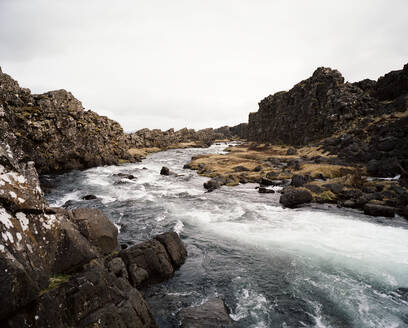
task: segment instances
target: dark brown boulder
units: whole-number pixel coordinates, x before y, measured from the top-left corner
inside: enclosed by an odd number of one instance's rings
[[[94,246],[103,254],[107,254],[118,248],[117,236],[118,232],[114,224],[98,209],[81,208],[70,211],[70,218],[78,227],[80,231],[91,243]]]
[[[312,194],[307,189],[301,188],[293,188],[293,189],[286,190],[284,194],[282,194],[279,201],[283,206],[291,208],[304,204],[309,203],[313,200]]]
[[[170,171],[169,168],[165,167],[162,167],[160,173],[161,175],[165,175],[166,176],[170,175]]]
[[[129,269],[131,265],[136,264],[140,268],[144,269],[148,274],[149,276],[148,283],[157,283],[168,279],[174,274],[174,268],[170,258],[164,246],[157,240],[150,240],[130,247],[121,251],[120,255]]]
[[[364,207],[364,213],[367,215],[375,216],[394,217],[395,215],[395,208],[388,206],[379,205],[375,204],[366,204]]]
[[[312,180],[310,176],[308,175],[301,175],[295,174],[297,175],[293,175],[291,181],[291,185],[297,187],[301,187],[305,185],[308,182]]]
[[[405,207],[403,211],[403,215],[407,218],[408,218],[408,205],[406,206]]]
[[[180,267],[184,262],[187,255],[187,252],[182,242],[177,234],[173,232],[169,232],[157,236],[152,240],[141,243],[125,249],[120,252],[120,256],[124,261],[131,276],[134,275],[133,280],[135,285],[140,284],[140,280],[142,280],[146,283],[154,283],[163,281],[171,277],[176,269]],[[144,270],[148,273],[148,277],[145,277]],[[142,268],[144,271],[140,271]]]
[[[164,245],[172,261],[172,263],[175,269],[179,268],[185,261],[187,257],[187,251],[182,241],[176,232],[168,232],[156,236],[155,239],[159,241],[163,245]]]
[[[263,187],[259,187],[258,190],[259,193],[274,193],[276,192],[272,189],[270,189]]]

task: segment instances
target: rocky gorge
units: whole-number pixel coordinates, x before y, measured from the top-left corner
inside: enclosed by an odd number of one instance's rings
[[[158,327],[145,298],[145,291],[173,277],[187,259],[187,247],[177,233],[160,231],[137,243],[118,244],[118,227],[100,210],[105,208],[96,194],[81,195],[81,203],[65,203],[63,207],[50,206],[43,192],[47,185],[40,182],[39,175],[54,174],[111,165],[134,169],[108,175],[114,185],[126,187],[133,182],[143,184],[142,189],[151,188],[151,183],[139,182],[142,169],[133,166],[151,153],[167,150],[202,148],[205,154],[194,153],[182,172],[192,169],[210,179],[202,184],[207,191],[215,191],[224,185],[231,186],[257,184],[257,198],[267,202],[278,194],[280,203],[290,209],[312,203],[332,204],[349,209],[359,209],[371,217],[408,217],[408,125],[408,64],[402,70],[389,73],[377,81],[365,80],[355,83],[347,83],[337,70],[318,68],[309,79],[301,82],[288,92],[281,92],[260,101],[258,113],[250,113],[248,123],[215,129],[167,131],[145,129],[125,134],[119,123],[86,109],[70,92],[60,90],[34,95],[0,70],[0,293],[0,326],[7,327]],[[174,306],[184,327],[218,327],[234,325],[223,300],[216,295],[206,303],[193,306]],[[163,178],[176,184],[193,178],[172,167],[170,162],[169,169],[162,169]],[[240,139],[239,143],[227,145],[226,151],[207,152],[203,149],[221,139]],[[192,197],[197,207],[202,199],[177,191],[177,200]],[[314,323],[304,312],[298,322]],[[285,321],[291,322],[289,313],[284,312]],[[241,320],[236,307],[234,319]],[[147,209],[152,203],[148,198],[145,202]],[[157,299],[148,292],[153,304]]]

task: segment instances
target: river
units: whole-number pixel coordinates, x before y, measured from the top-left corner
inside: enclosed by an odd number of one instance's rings
[[[74,171],[56,176],[46,176],[41,179],[54,186],[46,196],[52,206],[60,206],[69,201],[69,208],[84,206],[100,208],[120,229],[119,239],[122,244],[131,245],[149,239],[156,234],[171,230],[177,231],[186,245],[189,254],[187,261],[168,282],[150,287],[144,293],[159,327],[178,327],[177,313],[182,307],[197,305],[214,296],[222,297],[231,311],[230,315],[237,327],[387,327],[408,327],[408,223],[402,218],[391,219],[369,217],[352,210],[313,206],[296,209],[284,209],[279,204],[279,194],[258,194],[254,184],[224,187],[211,193],[204,192],[203,183],[209,179],[182,168],[195,154],[222,153],[226,144],[218,144],[206,149],[170,150],[150,155],[140,163],[92,168],[84,171]],[[178,175],[163,176],[159,174],[161,166],[167,166]],[[118,179],[113,174],[132,173],[137,179]],[[81,197],[88,194],[96,195],[98,200],[80,201]]]

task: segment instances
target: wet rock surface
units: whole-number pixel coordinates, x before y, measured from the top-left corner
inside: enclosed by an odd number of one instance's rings
[[[233,322],[229,316],[229,311],[225,304],[223,300],[219,298],[214,298],[209,300],[203,304],[198,306],[185,308],[180,311],[178,315],[181,322],[183,328],[212,328],[233,327]]]
[[[70,210],[62,208],[50,208],[44,198],[40,187],[37,173],[33,163],[25,163],[17,144],[12,147],[1,140],[0,145],[0,320],[0,327],[134,327],[140,328],[157,327],[142,294],[133,286],[138,286],[148,278],[148,273],[141,268],[129,270],[118,253],[117,229],[99,209],[81,208]],[[161,256],[167,260],[167,271],[160,277],[161,281],[170,277],[174,270],[184,263],[187,254],[183,244],[176,233],[162,234],[146,244],[157,246],[158,252],[152,252],[156,247],[147,248],[148,255],[144,254],[154,266],[149,266],[151,277],[155,278],[154,264],[160,264]],[[97,200],[90,196],[91,200],[80,201],[87,203]]]
[[[285,190],[285,193],[281,195],[279,202],[284,206],[286,207],[290,207],[290,208],[309,203],[313,200],[313,197],[311,193],[307,189],[301,188],[295,188],[293,189]]]

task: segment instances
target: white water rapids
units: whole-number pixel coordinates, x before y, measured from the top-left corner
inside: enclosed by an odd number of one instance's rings
[[[104,167],[72,172],[55,177],[44,177],[55,186],[47,197],[53,206],[60,206],[70,199],[70,207],[91,206],[101,208],[120,229],[120,242],[130,245],[149,238],[158,233],[173,229],[181,235],[189,251],[188,260],[169,283],[150,287],[145,293],[160,327],[178,327],[177,313],[182,307],[200,303],[211,296],[222,296],[225,300],[238,327],[408,327],[408,225],[406,220],[367,217],[355,211],[332,208],[307,207],[296,209],[284,209],[278,204],[279,194],[259,194],[253,184],[222,188],[207,194],[202,185],[207,179],[182,168],[194,155],[205,153],[221,153],[226,145],[215,145],[207,149],[171,150],[151,155],[141,163]],[[137,179],[120,181],[112,174],[126,173],[135,175]],[[160,176],[161,166],[167,166],[180,176]],[[89,201],[79,201],[86,194],[95,194],[100,199]]]

